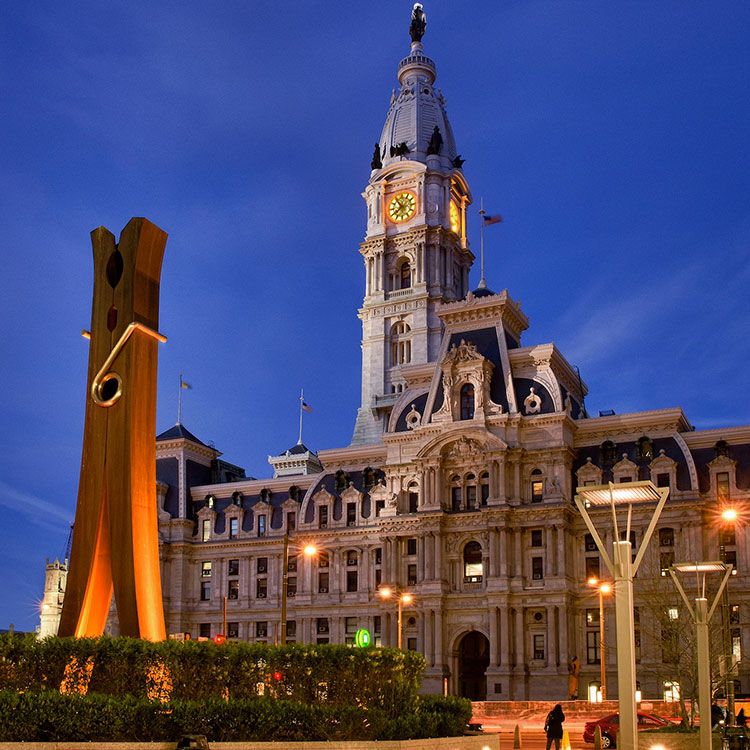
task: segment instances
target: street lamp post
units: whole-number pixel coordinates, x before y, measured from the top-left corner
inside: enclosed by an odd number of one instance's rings
[[[669,568],[669,573],[696,625],[697,661],[700,725],[700,750],[711,750],[711,703],[709,639],[708,624],[726,587],[733,567],[722,562],[677,563]],[[695,573],[699,586],[699,594],[695,599],[693,609],[676,573]],[[710,608],[706,596],[706,573],[719,572],[724,573],[719,589]]]
[[[606,673],[605,650],[604,606],[603,596],[611,593],[611,585],[607,583],[600,583],[595,577],[588,580],[589,585],[597,587],[599,604],[599,628],[600,678],[600,687],[601,701],[606,701]]]
[[[578,487],[575,502],[607,568],[614,580],[618,685],[619,719],[620,735],[618,743],[621,750],[637,750],[637,721],[635,687],[635,653],[633,599],[633,579],[643,558],[669,493],[669,488],[658,488],[648,481]],[[630,531],[633,503],[656,502],[656,507],[633,562]],[[589,507],[608,507],[612,510],[613,552],[611,559],[589,514]],[[627,505],[627,518],[624,540],[620,540],[617,518],[617,505]]]
[[[734,669],[734,663],[732,645],[728,585],[723,588],[722,601],[722,620],[725,681],[725,692],[727,703],[727,726],[735,723]],[[725,507],[720,514],[725,526],[734,526],[738,519],[738,511],[732,507]],[[721,562],[726,564],[726,553],[724,540],[720,538],[720,556]],[[722,529],[719,534],[724,534]]]
[[[289,547],[289,534],[287,530],[284,535],[283,540],[282,569],[281,603],[280,622],[280,634],[279,641],[281,646],[286,645],[286,628],[288,585]],[[297,555],[302,554],[310,559],[318,553],[318,548],[312,544],[307,544],[303,548]]]
[[[413,603],[413,595],[408,592],[402,592],[387,586],[383,586],[378,590],[378,594],[382,599],[388,599],[396,595],[397,603],[397,643],[398,649],[402,649],[403,635],[403,605]]]

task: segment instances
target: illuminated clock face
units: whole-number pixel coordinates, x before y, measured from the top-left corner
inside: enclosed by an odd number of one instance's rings
[[[449,218],[451,231],[455,233],[455,234],[459,234],[460,230],[460,215],[458,207],[454,201],[450,201]]]
[[[404,222],[411,218],[416,212],[416,197],[413,192],[404,191],[395,195],[390,201],[388,205],[388,214],[391,220],[395,222]]]

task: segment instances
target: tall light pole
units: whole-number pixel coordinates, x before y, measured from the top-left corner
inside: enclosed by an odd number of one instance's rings
[[[289,536],[288,531],[284,533],[283,542],[282,569],[281,603],[280,624],[280,634],[279,641],[282,646],[286,645],[286,626],[287,608],[288,586],[289,546]],[[310,558],[314,556],[318,553],[318,548],[312,544],[307,544],[302,548],[301,553],[306,557]],[[301,554],[298,551],[297,555]]]
[[[603,596],[611,593],[612,588],[610,584],[606,583],[600,583],[595,577],[588,580],[589,585],[596,587],[598,592],[599,608],[599,630],[600,676],[600,687],[601,701],[606,701],[606,673],[605,650],[604,608],[604,603]]]
[[[382,598],[386,600],[390,599],[395,596],[397,601],[397,641],[398,649],[402,649],[403,635],[403,604],[407,605],[413,603],[413,595],[408,592],[402,592],[388,586],[383,586],[378,589],[378,595]]]
[[[604,563],[614,580],[618,682],[619,721],[620,733],[618,744],[621,750],[637,750],[637,719],[635,693],[635,658],[633,592],[633,577],[637,572],[669,494],[669,488],[658,488],[649,481],[579,487],[574,499],[586,525],[594,540]],[[656,502],[656,506],[634,561],[631,556],[630,530],[633,504]],[[613,553],[610,557],[589,513],[589,509],[595,507],[610,508],[613,534]],[[617,518],[617,509],[624,506],[628,509],[624,540],[620,540]]]
[[[733,567],[722,562],[678,563],[669,568],[669,573],[696,625],[698,681],[700,724],[700,750],[711,750],[711,703],[709,637],[708,624],[726,587]],[[695,573],[699,588],[698,595],[695,599],[693,609],[676,573]],[[706,596],[706,573],[719,572],[724,574],[718,591],[710,608]]]
[[[724,586],[722,597],[722,611],[724,664],[725,674],[725,693],[727,701],[727,726],[735,723],[734,669],[734,662],[732,646],[728,586]],[[721,511],[721,518],[724,528],[729,527],[733,528],[738,519],[738,512],[734,507],[728,506]],[[720,554],[721,562],[726,564],[726,553],[724,540],[720,538]],[[724,533],[722,528],[720,534]]]

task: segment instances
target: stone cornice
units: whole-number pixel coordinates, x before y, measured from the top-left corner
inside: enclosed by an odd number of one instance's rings
[[[575,394],[582,390],[585,396],[589,390],[583,381],[579,382],[578,374],[573,368],[553,342],[545,344],[508,350],[508,354],[511,365],[526,366],[537,368],[545,365],[550,366],[558,379],[567,390]]]
[[[622,439],[636,439],[644,434],[651,436],[690,432],[691,428],[681,408],[677,407],[667,409],[646,411],[596,418],[576,420],[574,437],[576,446],[586,446],[602,442],[615,437]]]
[[[485,297],[476,297],[470,292],[465,299],[454,302],[443,302],[438,309],[438,314],[447,326],[474,320],[481,320],[498,318],[507,323],[514,332],[519,333],[528,328],[529,322],[518,303],[510,298],[507,289],[497,294]]]
[[[185,438],[177,438],[179,439],[157,441],[156,446],[156,454],[157,460],[160,458],[175,457],[177,453],[182,452],[188,455],[198,456],[212,460],[217,458],[222,455],[222,452],[209,446],[200,445],[192,441]]]
[[[682,437],[690,449],[707,448],[713,448],[716,442],[720,440],[724,440],[730,444],[745,444],[750,443],[750,425],[743,425],[731,427],[710,429],[684,433]]]
[[[383,444],[369,444],[365,445],[350,446],[320,451],[318,457],[325,469],[354,467],[377,466],[385,462],[387,450]]]

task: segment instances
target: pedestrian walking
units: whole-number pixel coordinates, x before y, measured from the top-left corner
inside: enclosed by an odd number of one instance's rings
[[[544,728],[547,737],[546,750],[550,750],[553,740],[555,744],[555,750],[560,750],[560,743],[563,736],[563,729],[562,725],[565,720],[565,716],[561,704],[557,703],[547,716]]]

